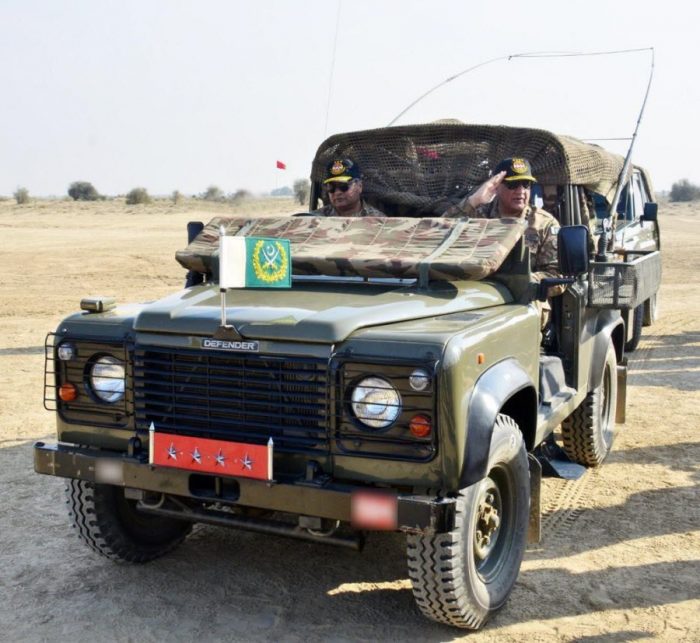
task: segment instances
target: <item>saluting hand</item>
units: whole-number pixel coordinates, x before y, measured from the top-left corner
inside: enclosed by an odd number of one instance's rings
[[[496,196],[498,187],[502,182],[507,172],[503,171],[486,180],[473,194],[469,196],[468,201],[473,208],[477,208],[481,205],[492,202]]]

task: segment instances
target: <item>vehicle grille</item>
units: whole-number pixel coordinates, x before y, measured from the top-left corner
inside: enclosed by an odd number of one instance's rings
[[[156,430],[169,433],[229,440],[254,444],[267,444],[269,437],[273,438],[275,451],[299,453],[325,453],[329,450],[328,430],[327,360],[323,359],[232,354],[222,352],[136,346],[134,353],[134,389],[136,417],[138,428],[147,429],[153,421]]]

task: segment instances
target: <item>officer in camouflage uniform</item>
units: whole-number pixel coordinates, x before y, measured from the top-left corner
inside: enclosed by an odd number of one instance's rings
[[[492,176],[471,194],[459,203],[449,208],[443,215],[447,217],[501,218],[506,217],[526,218],[528,224],[524,234],[526,243],[530,249],[532,274],[533,280],[538,282],[547,277],[559,277],[557,254],[557,236],[559,229],[559,223],[553,216],[544,210],[530,205],[531,186],[536,180],[532,175],[530,163],[524,158],[509,158],[501,161],[496,167]],[[550,288],[549,295],[553,296],[562,292],[560,287]]]
[[[498,218],[511,217],[525,218],[528,224],[524,234],[525,241],[529,248],[531,260],[531,277],[533,281],[538,282],[547,277],[560,277],[558,269],[557,236],[560,227],[558,221],[549,213],[542,209],[530,205],[531,186],[536,180],[532,175],[531,167],[529,161],[523,158],[507,158],[498,163],[492,176],[471,194],[456,205],[449,208],[442,216],[455,217]],[[554,340],[552,327],[549,323],[551,315],[551,305],[548,301],[534,303],[540,315],[543,347],[551,346]],[[566,286],[556,286],[548,289],[548,298],[560,295]]]
[[[318,216],[356,216],[385,217],[385,214],[365,202],[361,197],[363,187],[360,168],[353,160],[348,158],[331,161],[328,166],[324,183],[330,203],[310,214]]]

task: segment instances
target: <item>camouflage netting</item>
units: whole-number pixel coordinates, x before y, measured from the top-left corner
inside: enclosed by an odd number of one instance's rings
[[[220,226],[224,225],[226,236],[284,238],[290,241],[294,275],[310,275],[417,278],[421,275],[433,280],[482,279],[498,269],[523,233],[525,222],[518,219],[476,219],[466,220],[439,218],[311,217],[285,217],[260,219],[216,217],[210,221],[186,249],[176,253],[176,259],[184,268],[198,272],[218,272],[218,250]]]
[[[449,206],[468,194],[491,175],[493,167],[504,158],[519,156],[529,159],[535,176],[542,185],[574,184],[583,186],[611,200],[624,159],[597,146],[566,136],[559,136],[544,130],[484,125],[466,125],[455,121],[429,124],[393,127],[338,134],[330,137],[319,147],[312,166],[311,180],[318,186],[325,177],[328,163],[335,159],[349,157],[359,164],[364,176],[364,194],[369,202],[381,208],[389,215],[440,215]]]

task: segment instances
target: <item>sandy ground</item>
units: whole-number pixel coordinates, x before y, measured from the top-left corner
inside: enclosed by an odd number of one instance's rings
[[[0,331],[0,638],[9,641],[39,640],[106,641],[216,640],[323,641],[363,640],[490,641],[700,641],[700,439],[697,434],[700,421],[700,206],[670,205],[661,207],[664,271],[660,321],[645,330],[640,348],[630,357],[627,422],[606,465],[574,482],[546,479],[544,487],[544,539],[540,546],[529,550],[508,606],[480,633],[469,634],[425,621],[414,606],[404,560],[404,539],[398,534],[371,537],[363,554],[278,538],[201,526],[176,553],[145,566],[116,565],[83,546],[69,525],[61,480],[32,472],[32,442],[53,437],[53,416],[42,407],[44,336],[88,294],[112,294],[121,302],[154,299],[180,288],[185,273],[174,260],[174,251],[184,246],[186,220],[211,218],[218,208],[195,203],[174,206],[168,203],[129,207],[118,201],[93,204],[42,201],[21,207],[4,200],[0,205]],[[245,204],[238,211],[293,212],[298,209],[289,199]]]

